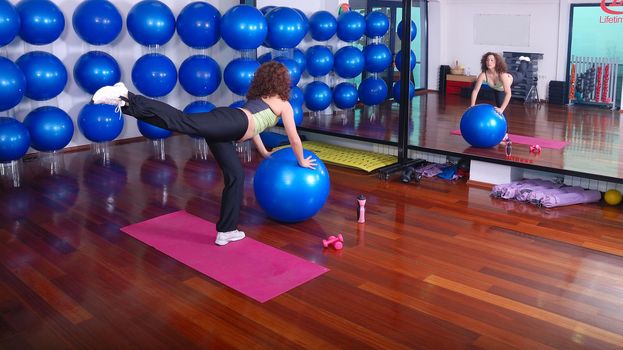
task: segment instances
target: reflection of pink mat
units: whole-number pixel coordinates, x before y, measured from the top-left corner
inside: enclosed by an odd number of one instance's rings
[[[563,141],[552,140],[526,136],[513,134],[509,134],[509,137],[513,143],[519,144],[534,145],[538,145],[544,148],[557,149],[561,149],[570,143],[569,142]],[[461,135],[460,130],[455,130],[450,133],[453,135]]]
[[[260,302],[265,302],[328,271],[328,269],[249,238],[220,247],[215,245],[216,231],[215,224],[192,215],[184,211],[179,211],[124,227],[121,230],[150,246],[216,280]]]

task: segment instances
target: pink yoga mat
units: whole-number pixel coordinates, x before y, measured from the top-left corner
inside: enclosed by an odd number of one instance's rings
[[[124,227],[121,230],[148,245],[251,298],[263,303],[328,271],[328,269],[249,238],[222,246],[215,246],[216,231],[215,224],[183,211],[179,211]]]
[[[519,144],[534,145],[538,145],[544,148],[557,149],[561,149],[570,143],[568,142],[534,137],[512,134],[507,134],[513,143]],[[461,135],[460,130],[455,130],[450,133],[453,135]]]

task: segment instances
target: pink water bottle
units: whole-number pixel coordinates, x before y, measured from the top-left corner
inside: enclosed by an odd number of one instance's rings
[[[358,223],[364,223],[365,221],[365,207],[366,199],[364,195],[360,194],[357,198],[358,207],[357,214]]]

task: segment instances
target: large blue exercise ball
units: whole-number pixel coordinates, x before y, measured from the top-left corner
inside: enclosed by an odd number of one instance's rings
[[[285,66],[289,73],[291,81],[291,85],[293,86],[297,85],[300,80],[302,73],[299,67],[300,67],[298,63],[292,59],[288,58],[284,56],[278,56],[274,60],[281,63]]]
[[[152,46],[163,45],[171,39],[175,31],[175,18],[173,13],[169,7],[160,1],[154,0],[142,0],[134,5],[127,14],[127,29],[131,37],[140,44],[146,46]]]
[[[124,120],[120,112],[115,111],[116,106],[104,104],[95,104],[89,103],[84,106],[79,113],[77,120],[78,127],[82,134],[89,140],[96,143],[112,141],[118,137],[123,130]]]
[[[289,102],[294,105],[302,105],[304,102],[304,95],[302,91],[298,86],[295,86],[291,88]]]
[[[410,29],[410,41],[413,41],[415,38],[417,34],[417,28],[413,20],[410,21],[411,26]],[[397,31],[398,37],[402,40],[403,25],[402,21],[400,21],[397,27]]]
[[[324,205],[329,195],[330,189],[330,180],[328,170],[322,161],[312,152],[304,150],[304,157],[312,156],[317,162],[316,170],[300,167],[291,148],[285,148],[277,151],[261,163],[257,169],[254,178],[254,190],[257,202],[270,218],[281,222],[290,223],[303,221],[313,217]]]
[[[400,49],[396,55],[395,60],[395,64],[397,69],[400,70],[402,66],[402,52]],[[410,70],[414,69],[416,65],[416,56],[413,50],[410,50]]]
[[[372,11],[365,16],[365,33],[368,38],[382,37],[386,34],[389,29],[390,23],[389,19],[385,13],[378,11]]]
[[[110,1],[102,0],[86,0],[79,4],[76,8],[73,14],[72,21],[74,30],[79,37],[86,42],[93,45],[105,45],[110,43],[116,39],[121,32],[123,19],[119,11]]]
[[[294,10],[300,15],[303,21],[303,29],[305,34],[307,34],[309,31],[309,19],[307,16],[301,9],[297,8],[291,8]]]
[[[335,17],[330,12],[326,11],[317,11],[310,17],[309,22],[309,32],[312,38],[317,41],[326,41],[332,38],[336,34],[337,30],[337,21]]]
[[[31,99],[41,101],[53,98],[60,94],[65,88],[67,81],[67,71],[61,60],[52,54],[41,51],[32,51],[21,56],[16,63],[22,71],[26,79],[26,88],[25,95]]]
[[[478,104],[467,109],[462,116],[460,123],[460,127],[461,133],[466,142],[475,147],[482,148],[488,148],[498,145],[504,137],[507,131],[507,123],[505,117],[497,112],[492,105],[486,104]]]
[[[335,86],[333,90],[333,101],[336,107],[343,109],[350,109],[354,107],[358,101],[358,93],[357,88],[353,84],[346,82],[342,82]]]
[[[0,47],[4,46],[12,42],[19,33],[21,25],[20,17],[18,13],[14,7],[9,1],[5,0],[0,0]]]
[[[305,54],[301,49],[295,48],[294,48],[292,54],[294,61],[299,65],[299,69],[301,73],[305,71],[306,67],[306,58]]]
[[[23,97],[26,90],[26,79],[21,69],[15,63],[8,59],[0,56],[0,97],[0,111],[4,111],[12,108],[19,104]]]
[[[332,52],[325,46],[319,45],[315,45],[308,48],[306,52],[306,61],[308,74],[314,77],[318,77],[323,76],[327,74],[333,69],[334,61],[334,57]]]
[[[266,38],[268,29],[265,17],[259,10],[252,6],[251,5],[237,5],[231,8],[222,16],[220,26],[221,32],[221,36],[228,46],[236,50],[243,50],[256,49],[263,43]]]
[[[257,58],[257,61],[261,64],[263,64],[272,60],[272,53],[270,52],[268,52],[261,55]]]
[[[5,163],[17,160],[25,155],[30,145],[30,138],[28,130],[22,123],[15,119],[8,117],[0,117],[0,163]]]
[[[366,24],[365,19],[361,14],[355,11],[347,11],[349,12],[344,12],[338,17],[337,22],[337,35],[340,40],[348,42],[353,42],[358,40],[364,35],[365,29]]]
[[[372,106],[381,104],[387,97],[388,90],[387,85],[383,79],[373,77],[369,77],[362,81],[358,88],[358,93],[361,101],[368,106]]]
[[[286,7],[279,7],[272,10],[265,15],[268,28],[266,41],[269,46],[274,49],[286,49],[296,47],[306,35],[306,22],[296,10]]]
[[[183,42],[190,47],[197,49],[205,49],[211,47],[219,41],[220,37],[220,28],[221,14],[214,6],[206,2],[198,1],[186,5],[181,11],[177,18],[176,24],[177,32]]]
[[[27,114],[23,122],[29,131],[31,142],[31,147],[39,151],[46,152],[56,151],[64,148],[71,141],[74,131],[74,126],[71,117],[64,111],[58,107],[50,106],[43,106],[36,109]]]
[[[401,88],[400,83],[401,85],[401,81],[399,78],[394,84],[392,88],[392,93],[393,97],[396,102],[400,101],[401,92]],[[413,98],[415,94],[415,88],[414,84],[410,81],[409,82],[409,99]]]
[[[305,104],[308,109],[312,111],[321,111],[329,107],[331,103],[332,99],[332,92],[328,85],[320,81],[313,81],[305,86],[304,93]]]
[[[172,135],[171,131],[148,123],[141,120],[137,120],[137,124],[139,132],[144,136],[149,139],[153,140],[166,139]]]
[[[64,29],[65,21],[62,11],[52,1],[46,0],[22,0],[16,5],[16,9],[19,14],[21,23],[19,35],[21,39],[28,43],[35,45],[45,45],[53,42],[60,37]]]
[[[365,61],[363,53],[357,47],[351,46],[346,46],[339,49],[334,56],[334,70],[338,76],[348,79],[356,77],[362,73],[365,65]]]
[[[390,49],[384,44],[378,43],[373,44],[369,44],[363,49],[363,53],[365,61],[365,67],[366,71],[373,73],[377,73],[385,71],[391,64],[392,59],[392,55]]]
[[[121,80],[121,71],[120,67],[115,59],[107,53],[100,51],[91,51],[81,55],[73,67],[74,78],[79,86],[86,92],[93,95],[100,87],[113,85]]]
[[[151,53],[143,56],[136,61],[132,69],[131,75],[133,84],[143,94],[152,98],[165,96],[173,90],[177,82],[177,73],[175,65],[169,58],[161,54],[155,53]]]
[[[260,64],[256,60],[252,60],[243,58],[238,58],[231,61],[226,67],[223,75],[226,86],[234,93],[238,95],[246,95],[247,92],[255,75],[255,71],[259,68]]]
[[[194,55],[183,61],[179,69],[179,81],[184,90],[194,96],[207,96],[216,91],[221,81],[221,70],[216,61],[212,58],[206,55]]]

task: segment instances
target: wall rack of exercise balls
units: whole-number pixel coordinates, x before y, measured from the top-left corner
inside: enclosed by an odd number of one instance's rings
[[[193,2],[185,6],[176,17],[167,5],[157,0],[143,0],[133,5],[125,20],[128,33],[135,42],[148,48],[148,53],[136,60],[131,71],[132,83],[141,94],[154,98],[160,98],[170,93],[179,82],[184,91],[198,98],[204,98],[217,91],[222,79],[230,91],[239,98],[231,106],[241,106],[255,71],[261,63],[271,60],[282,62],[290,71],[292,86],[291,99],[297,125],[303,120],[303,105],[312,112],[325,110],[332,105],[339,109],[352,109],[359,101],[369,106],[378,105],[388,98],[388,87],[378,74],[391,67],[393,55],[381,39],[389,30],[389,19],[382,12],[371,12],[364,16],[354,11],[344,12],[337,17],[327,11],[318,11],[308,16],[296,8],[268,6],[260,9],[247,5],[233,6],[222,14],[207,2]],[[69,74],[85,94],[91,95],[101,87],[119,82],[122,71],[116,59],[105,51],[93,50],[82,53],[70,73],[59,58],[45,51],[34,50],[25,53],[14,61],[0,55],[0,113],[6,113],[0,120],[0,163],[12,162],[22,158],[30,147],[43,152],[56,152],[68,145],[74,133],[73,121],[66,112],[55,106],[45,106],[34,109],[21,122],[9,116],[11,110],[26,98],[36,101],[49,101],[64,92]],[[53,1],[45,0],[22,0],[13,5],[6,0],[0,0],[0,48],[17,39],[34,46],[50,44],[59,39],[65,28],[65,16]],[[71,18],[71,27],[80,39],[92,46],[107,46],[120,36],[124,19],[113,3],[106,0],[85,0],[76,7]],[[93,143],[104,143],[116,139],[122,131],[124,120],[116,106],[86,104],[77,115],[78,130]],[[171,59],[159,52],[159,48],[170,40],[176,32],[182,42],[198,52],[184,60],[178,70]],[[217,43],[221,39],[240,54],[222,69],[213,58],[201,52]],[[149,139],[162,139],[171,134],[167,131],[138,122],[139,131]],[[185,107],[186,112],[205,112],[215,107],[212,103],[202,100]],[[365,35],[369,40],[363,51],[352,45]],[[314,42],[304,50],[297,47],[308,34]],[[351,81],[365,71],[371,74],[357,86]],[[312,79],[300,89],[298,85],[304,73]],[[399,99],[399,85],[397,81],[392,89],[394,98]],[[257,49],[262,47],[269,51],[256,59]],[[415,67],[415,54],[410,52],[411,70]],[[412,41],[416,34],[415,24],[411,22]],[[336,35],[339,44],[328,44]],[[400,66],[401,55],[396,55],[396,65]],[[328,79],[329,74],[338,79]],[[401,22],[397,31],[401,34]]]

